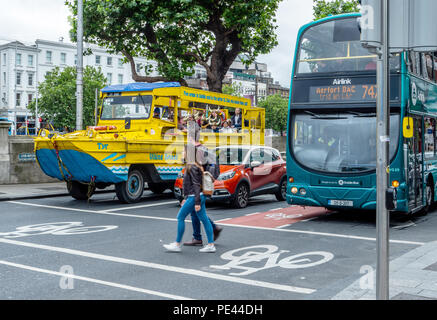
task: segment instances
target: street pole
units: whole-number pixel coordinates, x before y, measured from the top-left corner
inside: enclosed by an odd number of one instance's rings
[[[389,57],[389,29],[388,12],[389,0],[382,0],[382,45],[378,60],[377,67],[378,96],[377,105],[377,205],[377,253],[376,296],[377,300],[389,300],[389,294],[389,217],[386,205],[386,192],[388,187],[389,175],[389,167],[390,117],[389,104],[390,100],[389,91],[390,86]]]
[[[83,110],[83,0],[78,0],[78,5],[77,28],[77,78],[76,83],[77,87],[76,92],[76,130],[82,130],[83,120],[82,116]]]

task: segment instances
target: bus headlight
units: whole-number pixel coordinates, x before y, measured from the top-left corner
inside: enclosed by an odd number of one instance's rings
[[[300,195],[305,196],[307,192],[306,191],[304,188],[303,188],[299,189],[299,191]]]
[[[297,194],[298,192],[298,188],[297,187],[293,187],[292,186],[291,191],[293,194]]]

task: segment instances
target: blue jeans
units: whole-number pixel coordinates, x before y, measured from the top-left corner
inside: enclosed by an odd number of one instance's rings
[[[205,196],[201,194],[201,207],[200,211],[196,212],[195,209],[195,196],[189,196],[179,211],[177,216],[178,224],[178,230],[177,235],[176,242],[180,243],[182,239],[185,229],[185,219],[189,213],[193,216],[197,216],[203,224],[208,238],[208,243],[214,243],[213,236],[213,228],[211,223],[209,219],[206,214],[205,200]],[[199,234],[200,232],[200,223],[199,225]],[[193,211],[195,214],[193,215]]]
[[[200,225],[200,221],[197,215],[194,210],[191,213],[191,218],[193,230],[193,237],[194,239],[202,241],[201,229]],[[213,231],[215,228],[216,230],[216,226],[210,218],[208,217],[209,220],[212,226]]]

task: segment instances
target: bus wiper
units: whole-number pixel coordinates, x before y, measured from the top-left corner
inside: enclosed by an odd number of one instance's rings
[[[313,119],[330,120],[338,120],[347,119],[346,117],[334,116],[321,116],[313,113],[309,111],[304,111],[304,112],[313,116]]]
[[[376,117],[376,113],[362,113],[354,111],[346,111],[345,113],[351,114],[358,118]]]

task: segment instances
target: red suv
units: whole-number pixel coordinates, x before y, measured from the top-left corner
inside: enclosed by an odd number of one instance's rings
[[[247,206],[249,197],[264,194],[274,194],[279,202],[286,200],[286,187],[287,183],[286,174],[286,163],[282,158],[279,151],[273,148],[264,146],[247,146],[235,145],[235,146],[216,147],[215,151],[220,165],[220,175],[214,183],[214,194],[211,196],[212,200],[227,201],[237,208],[243,208]],[[174,192],[175,196],[178,200],[182,200],[183,196],[183,175],[181,172],[175,183]]]

